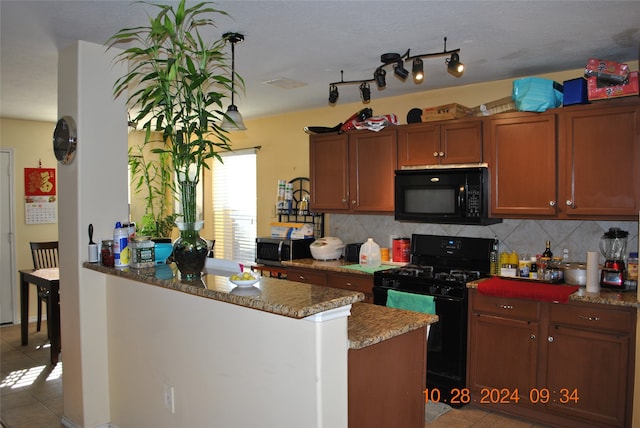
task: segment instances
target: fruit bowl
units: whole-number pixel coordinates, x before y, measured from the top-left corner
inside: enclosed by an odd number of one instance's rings
[[[247,272],[235,274],[229,277],[229,281],[235,285],[242,287],[246,287],[251,286],[260,280],[254,274]]]

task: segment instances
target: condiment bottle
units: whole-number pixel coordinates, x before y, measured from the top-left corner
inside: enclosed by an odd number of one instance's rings
[[[101,247],[101,262],[103,266],[110,267],[114,267],[114,253],[113,244],[114,244],[113,240],[102,240]]]
[[[530,260],[530,264],[529,277],[531,279],[538,279],[538,275],[537,258],[533,255]]]
[[[546,247],[542,255],[544,257],[548,257],[550,260],[553,256],[553,254],[550,248],[550,241],[547,240],[546,243]]]
[[[498,247],[499,243],[497,238],[495,238],[494,241],[492,250],[490,254],[490,274],[494,275],[498,275],[500,270],[498,251]]]

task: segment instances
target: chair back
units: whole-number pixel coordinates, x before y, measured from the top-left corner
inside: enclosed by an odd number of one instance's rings
[[[58,267],[58,241],[52,241],[48,242],[30,242],[30,245],[32,254],[34,269],[40,269]]]

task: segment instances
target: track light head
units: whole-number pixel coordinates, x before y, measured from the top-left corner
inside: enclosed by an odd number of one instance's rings
[[[386,87],[386,71],[382,68],[378,68],[374,73],[374,79],[378,88],[378,89],[382,89]]]
[[[464,64],[460,62],[458,53],[455,52],[451,54],[451,58],[446,61],[447,67],[449,73],[456,77],[461,77],[464,72]]]
[[[394,67],[394,74],[401,79],[404,80],[406,79],[409,73],[404,67],[403,65],[403,61],[398,61]]]
[[[338,90],[337,86],[331,84],[329,98],[329,103],[331,104],[335,104],[339,96]]]
[[[419,58],[415,58],[413,62],[412,70],[413,78],[416,83],[420,83],[424,80],[423,61]]]
[[[360,86],[360,90],[362,102],[366,104],[370,102],[371,98],[371,92],[369,84],[366,82],[362,82]]]

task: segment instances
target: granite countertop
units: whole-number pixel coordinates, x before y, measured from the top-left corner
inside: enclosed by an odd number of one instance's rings
[[[154,267],[141,269],[125,268],[111,268],[94,263],[84,262],[83,267],[110,275],[118,276],[140,282],[224,302],[298,319],[304,318],[318,313],[352,304],[364,300],[364,294],[359,292],[327,287],[318,286],[266,277],[261,277],[259,282],[249,287],[237,287],[228,280],[232,272],[226,272],[222,275],[204,274],[199,282],[181,282],[175,265],[158,265]]]
[[[398,264],[389,264],[389,262],[384,262],[380,267],[372,269],[363,268],[357,263],[345,261],[344,259],[324,261],[321,261],[310,258],[306,259],[296,259],[288,261],[283,261],[282,264],[287,267],[294,267],[315,269],[336,272],[351,273],[367,275],[372,275],[374,271],[394,268],[398,267]]]
[[[352,305],[348,326],[349,349],[361,349],[434,323],[439,320],[438,316],[416,312],[392,308],[360,302]]]
[[[587,293],[585,287],[580,287],[580,289],[569,296],[569,301],[574,301],[612,305],[632,307],[640,307],[640,305],[636,291],[628,291],[624,292],[613,290],[602,290],[597,293]],[[480,282],[487,280],[487,278],[467,283],[467,288],[476,288]],[[565,286],[565,284],[559,284],[556,286]]]

